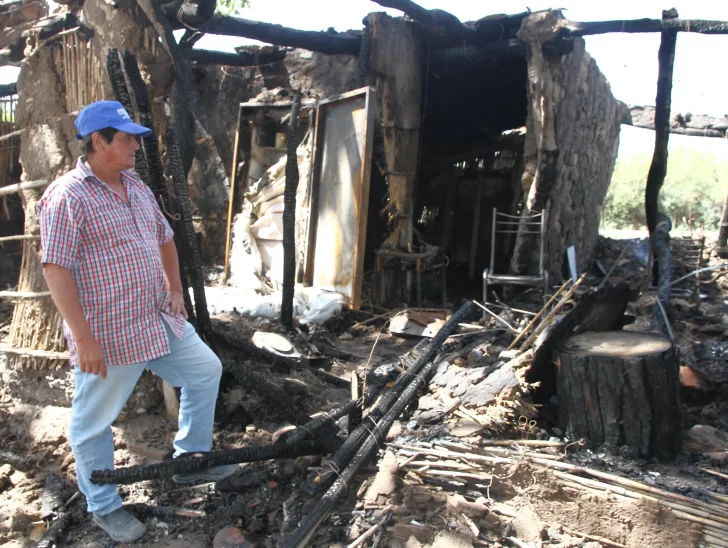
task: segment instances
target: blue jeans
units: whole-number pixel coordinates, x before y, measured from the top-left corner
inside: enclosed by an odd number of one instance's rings
[[[105,515],[121,507],[122,503],[115,485],[97,485],[89,482],[92,470],[114,469],[114,445],[111,425],[116,420],[143,371],[147,368],[170,384],[181,389],[179,428],[174,441],[175,457],[186,452],[209,451],[212,446],[212,435],[215,406],[222,369],[219,359],[201,340],[191,325],[187,323],[181,341],[167,328],[171,352],[164,357],[143,363],[107,367],[107,378],[80,371],[77,365],[74,370],[75,384],[70,431],[70,443],[75,457],[77,477],[80,490],[87,498],[88,511]]]

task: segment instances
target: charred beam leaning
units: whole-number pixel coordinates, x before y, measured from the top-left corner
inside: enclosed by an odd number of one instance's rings
[[[669,329],[666,318],[669,307],[671,267],[671,254],[669,244],[670,219],[660,214],[658,209],[659,193],[664,181],[667,169],[672,82],[677,34],[677,30],[665,30],[661,36],[661,42],[658,54],[658,75],[655,116],[655,146],[652,162],[648,173],[645,191],[645,212],[654,258],[658,266],[658,302],[653,311],[652,328],[662,330]],[[677,13],[673,11],[663,13],[663,21],[668,22],[676,19]]]
[[[198,322],[198,330],[200,334],[212,348],[216,350],[215,342],[212,336],[212,326],[207,307],[201,258],[192,219],[192,212],[189,197],[186,177],[179,149],[176,125],[172,122],[167,129],[167,145],[169,164],[175,192],[181,212],[183,237],[184,246],[189,262],[188,266],[191,279],[195,305],[195,312]]]
[[[111,82],[115,97],[132,117],[136,116],[132,101],[126,81],[118,51],[114,48],[109,48],[107,55],[107,73]],[[143,181],[154,191],[145,154],[140,146],[135,155],[135,169]]]
[[[313,510],[296,531],[284,541],[284,548],[301,548],[307,545],[320,523],[324,520],[335,506],[337,500],[347,489],[347,484],[357,472],[368,460],[381,442],[394,421],[404,410],[410,401],[426,383],[434,367],[433,358],[442,345],[455,328],[471,310],[472,305],[469,301],[459,309],[446,323],[432,340],[420,357],[405,374],[399,378],[392,389],[369,414],[361,425],[354,430],[340,450],[329,460],[332,470],[341,470],[336,479]]]
[[[425,383],[434,366],[432,360],[448,337],[470,312],[473,304],[468,301],[447,321],[404,375],[400,376],[391,389],[370,412],[360,425],[352,432],[344,444],[329,462],[332,471],[341,471],[320,502],[297,530],[283,543],[286,548],[300,548],[306,545],[318,526],[328,515],[335,505],[337,500],[346,490],[347,483],[368,459],[386,434],[394,420],[401,414],[412,398]],[[323,483],[327,484],[334,472],[324,477]]]

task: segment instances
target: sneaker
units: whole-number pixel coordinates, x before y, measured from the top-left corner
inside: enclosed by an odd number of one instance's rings
[[[114,542],[123,543],[127,543],[132,542],[142,537],[147,531],[146,526],[122,508],[120,508],[110,513],[102,516],[95,513],[93,515],[93,521],[109,535]]]
[[[198,481],[211,482],[217,482],[236,473],[239,469],[239,464],[232,464],[213,467],[206,469],[184,474],[177,474],[172,477],[173,481],[179,485],[185,485],[198,482]]]

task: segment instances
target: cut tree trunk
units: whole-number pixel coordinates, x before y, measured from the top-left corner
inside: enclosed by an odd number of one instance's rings
[[[642,458],[655,457],[668,460],[679,451],[681,428],[679,366],[672,343],[663,337],[642,333],[623,331],[585,333],[570,338],[556,350],[557,384],[561,422],[573,439],[585,438],[593,447],[605,444],[632,447]]]

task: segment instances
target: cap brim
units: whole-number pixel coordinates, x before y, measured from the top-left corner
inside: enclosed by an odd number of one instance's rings
[[[142,137],[146,137],[152,135],[152,130],[143,126],[136,124],[132,122],[127,122],[129,123],[125,123],[111,126],[120,131],[134,135],[138,135]]]

